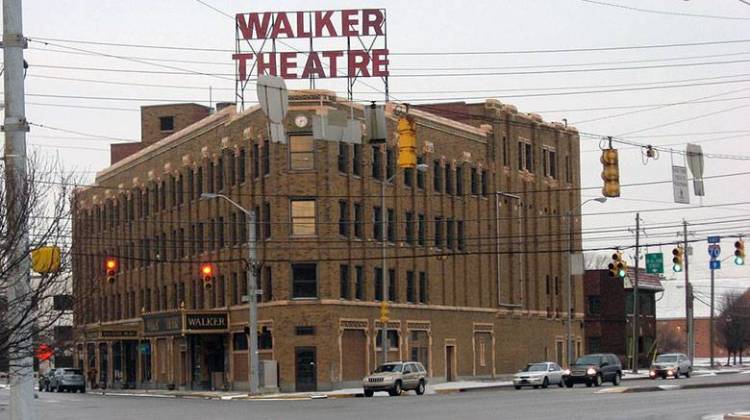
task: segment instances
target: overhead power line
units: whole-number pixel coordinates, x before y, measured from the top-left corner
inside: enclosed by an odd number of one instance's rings
[[[750,17],[730,16],[713,15],[703,14],[696,14],[681,12],[663,11],[650,9],[646,9],[619,4],[593,0],[578,0],[587,3],[605,6],[646,13],[664,15],[704,18],[726,20],[750,20]]]

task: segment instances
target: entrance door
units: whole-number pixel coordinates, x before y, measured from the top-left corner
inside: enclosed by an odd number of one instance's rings
[[[446,348],[446,381],[450,382],[455,380],[455,374],[454,370],[455,346],[449,344]]]
[[[342,337],[342,375],[343,381],[361,381],[367,374],[366,364],[367,346],[367,340],[364,330],[344,330]]]
[[[124,341],[125,357],[125,382],[129,388],[134,388],[136,383],[136,374],[137,352],[137,341]]]
[[[295,377],[296,391],[298,392],[317,391],[316,364],[316,349],[313,347],[301,347],[299,348],[295,348]]]

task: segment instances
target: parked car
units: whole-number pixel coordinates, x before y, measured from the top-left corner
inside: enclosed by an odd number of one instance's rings
[[[80,369],[70,368],[60,368],[55,370],[54,374],[50,379],[49,387],[48,388],[50,392],[53,391],[61,392],[64,390],[75,392],[77,390],[82,393],[85,393],[85,384],[84,377]]]
[[[568,388],[572,387],[576,383],[585,383],[587,387],[596,386],[600,386],[603,382],[607,382],[611,381],[615,386],[620,384],[622,376],[622,367],[619,359],[616,355],[609,353],[598,353],[594,354],[585,355],[577,359],[576,362],[563,372],[563,380]]]
[[[562,375],[563,371],[560,366],[553,362],[538,362],[536,363],[530,363],[523,369],[514,375],[513,382],[515,389],[521,389],[522,386],[533,386],[535,389],[540,387],[545,388],[556,383],[559,387],[563,387]]]
[[[50,380],[54,374],[56,369],[54,368],[48,370],[45,374],[38,376],[38,388],[40,392],[48,392],[49,390]]]
[[[689,359],[685,354],[679,353],[666,353],[658,356],[654,361],[649,371],[649,375],[651,379],[655,379],[658,377],[665,379],[668,377],[673,377],[677,379],[682,375],[689,378],[692,372],[692,365]]]
[[[419,395],[423,395],[427,383],[426,374],[426,370],[420,362],[391,362],[381,365],[370,375],[363,379],[364,396],[368,397],[372,397],[375,391],[386,391],[392,396],[397,396],[401,394],[403,390],[414,390]]]

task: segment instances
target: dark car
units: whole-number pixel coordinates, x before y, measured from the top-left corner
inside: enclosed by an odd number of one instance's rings
[[[622,377],[622,367],[618,357],[610,353],[593,354],[585,355],[577,359],[576,362],[563,372],[563,381],[568,388],[572,387],[575,383],[585,383],[587,387],[595,386],[599,386],[604,382],[612,382],[613,385],[619,385]]]
[[[38,384],[38,388],[40,392],[45,392],[49,391],[50,380],[54,374],[56,369],[52,368],[42,375],[39,376]]]

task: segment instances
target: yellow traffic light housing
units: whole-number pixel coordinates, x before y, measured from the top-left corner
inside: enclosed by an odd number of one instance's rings
[[[415,168],[417,164],[416,146],[415,123],[413,119],[407,116],[399,118],[397,129],[398,135],[398,145],[399,149],[398,160],[398,166],[401,168]]]
[[[739,240],[735,242],[735,251],[734,253],[735,257],[734,261],[736,265],[744,265],[745,259],[745,247],[744,242],[741,238]]]
[[[61,263],[61,251],[59,247],[55,246],[44,246],[31,251],[32,265],[33,271],[40,274],[54,273],[59,271]]]
[[[608,266],[609,272],[609,276],[613,278],[624,278],[627,272],[627,264],[624,260],[621,252],[617,251],[612,256],[612,262]]]
[[[389,317],[389,307],[388,302],[384,301],[382,301],[380,307],[380,321],[384,323],[388,322],[390,318]]]
[[[200,267],[200,273],[204,289],[211,289],[213,279],[215,272],[213,264],[209,263],[203,263]]]
[[[604,182],[602,190],[602,195],[605,197],[620,197],[619,167],[618,150],[610,148],[602,150],[602,154],[600,160],[603,166],[601,177]]]
[[[684,251],[682,247],[679,246],[674,248],[672,252],[673,258],[672,260],[673,264],[673,272],[682,272],[683,269]]]
[[[107,257],[105,260],[105,273],[106,279],[109,284],[114,283],[116,274],[117,274],[119,264],[117,260],[113,257]]]

